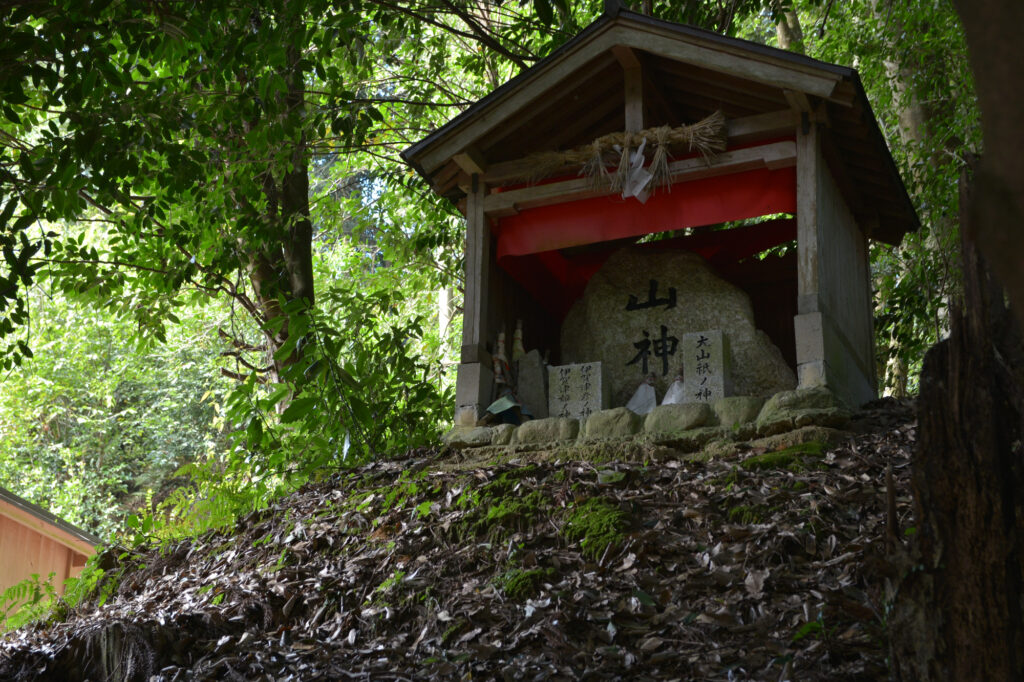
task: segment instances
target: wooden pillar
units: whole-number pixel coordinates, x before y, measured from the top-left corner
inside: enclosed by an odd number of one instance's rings
[[[462,344],[456,386],[456,402],[455,419],[456,425],[472,425],[479,419],[490,402],[493,380],[490,357],[485,347],[488,324],[488,303],[489,297],[491,237],[489,226],[484,211],[485,186],[478,173],[473,173],[467,198],[465,253],[465,290]]]
[[[819,239],[818,230],[817,181],[822,161],[819,149],[819,142],[816,126],[811,123],[807,112],[803,112],[797,134],[797,221],[798,243],[798,314],[812,313],[819,311],[819,276],[818,263]]]

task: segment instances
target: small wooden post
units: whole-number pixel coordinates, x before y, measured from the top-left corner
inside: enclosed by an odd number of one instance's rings
[[[616,46],[612,50],[623,69],[624,75],[625,125],[625,132],[638,133],[644,127],[643,104],[643,75],[640,61],[631,48],[623,46]]]

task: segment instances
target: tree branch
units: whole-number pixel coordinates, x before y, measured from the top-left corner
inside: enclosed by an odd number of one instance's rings
[[[248,376],[240,373],[234,372],[225,368],[221,368],[220,371],[221,375],[235,380],[241,382],[248,380]],[[254,380],[260,384],[264,384],[268,381],[267,377],[257,376]]]
[[[247,368],[259,374],[265,374],[270,372],[274,369],[273,365],[261,368],[257,367],[249,362],[242,356],[240,351],[222,351],[219,356],[226,357],[234,357],[237,362]]]
[[[267,352],[267,346],[263,345],[257,346],[245,343],[239,340],[235,337],[225,332],[223,328],[218,327],[217,332],[219,337],[231,344],[235,348],[242,351],[259,352]]]

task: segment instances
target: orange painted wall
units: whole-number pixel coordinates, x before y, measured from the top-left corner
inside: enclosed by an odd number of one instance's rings
[[[0,592],[36,573],[44,581],[51,571],[56,573],[53,584],[61,594],[64,589],[63,580],[69,577],[78,577],[88,558],[83,554],[75,551],[8,517],[0,515]]]

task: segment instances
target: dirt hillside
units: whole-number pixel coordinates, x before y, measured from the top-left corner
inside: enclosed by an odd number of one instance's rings
[[[40,624],[6,635],[0,645],[0,680],[100,680],[533,679],[841,680],[885,678],[886,466],[893,465],[899,535],[912,532],[907,481],[916,428],[911,404],[881,401],[855,415],[850,440],[832,449],[811,443],[780,452],[747,450],[724,460],[690,456],[655,463],[517,462],[459,470],[439,465],[439,452],[371,465],[308,486],[269,509],[245,517],[230,531],[132,554],[107,575],[121,574],[105,603],[81,606],[58,623]]]

